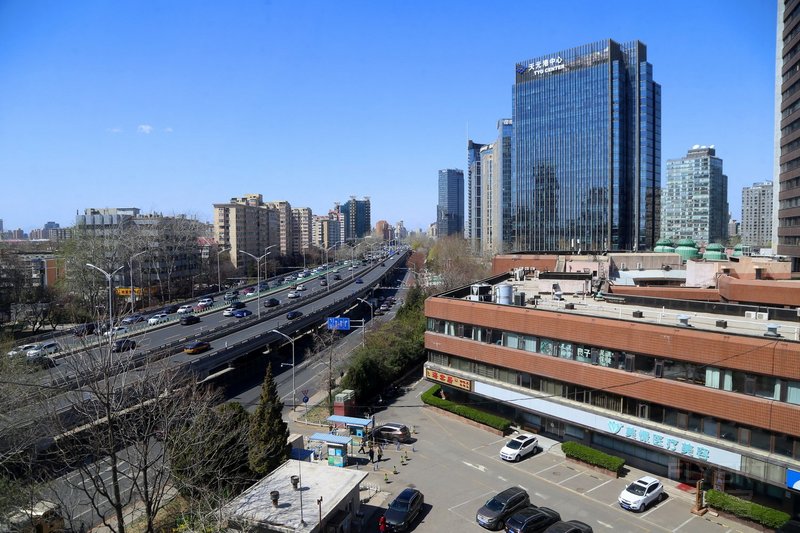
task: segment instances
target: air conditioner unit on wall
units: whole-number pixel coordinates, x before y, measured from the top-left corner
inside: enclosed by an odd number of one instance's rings
[[[768,320],[768,313],[758,312],[760,313],[756,313],[756,319],[759,320]]]

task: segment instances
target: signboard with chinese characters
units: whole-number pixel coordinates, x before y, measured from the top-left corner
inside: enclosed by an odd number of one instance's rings
[[[350,319],[346,317],[327,317],[327,328],[330,330],[339,330],[350,331]]]
[[[428,379],[459,388],[464,390],[471,391],[471,381],[430,369],[426,367],[425,370],[425,377]]]
[[[527,65],[517,65],[517,73],[520,74],[527,73],[536,76],[566,69],[562,58],[558,56],[559,57],[547,58],[532,62]]]

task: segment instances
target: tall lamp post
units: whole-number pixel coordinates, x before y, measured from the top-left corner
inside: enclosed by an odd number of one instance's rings
[[[225,248],[223,249],[218,251],[217,254],[217,261],[218,283],[218,290],[220,293],[222,289],[221,284],[220,260],[220,256],[222,253],[230,251],[230,248]]]
[[[243,250],[239,250],[239,252],[247,255],[256,260],[257,266],[257,289],[260,287],[260,262],[272,252],[267,251],[266,253],[259,257],[252,254]],[[261,291],[257,290],[257,314],[257,318],[260,319],[260,297]]]
[[[281,332],[276,329],[272,329],[271,332],[275,333],[280,335],[286,339],[291,342],[292,348],[292,383],[293,387],[292,408],[293,412],[296,408],[296,397],[295,374],[295,342],[293,338]]]
[[[123,268],[124,268],[124,265],[117,268],[117,269],[110,273],[101,268],[89,263],[86,263],[86,266],[90,267],[104,274],[108,282],[108,303],[109,325],[109,330],[113,325],[113,319],[112,296],[112,286],[113,276]]]
[[[364,303],[368,305],[370,310],[370,322],[372,321],[374,317],[374,313],[372,304],[366,300],[359,297],[355,298],[359,301]],[[362,329],[362,346],[365,346],[365,338],[366,324],[365,324]]]
[[[325,249],[325,255],[326,259],[325,260],[326,264],[325,277],[326,282],[327,290],[330,291],[330,283],[329,276],[330,268],[329,257],[328,252],[333,249],[337,247],[339,243],[337,243]]]
[[[130,286],[131,291],[130,295],[131,301],[131,311],[133,312],[135,309],[135,296],[134,289],[133,268],[132,266],[134,258],[147,252],[147,250],[141,251],[136,253],[131,256],[129,262]],[[141,284],[141,278],[140,281]]]

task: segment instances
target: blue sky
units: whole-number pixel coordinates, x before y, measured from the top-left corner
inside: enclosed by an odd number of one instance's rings
[[[772,178],[773,148],[776,2],[767,0],[570,2],[326,1],[121,1],[0,0],[0,215],[6,229],[40,227],[49,219],[68,227],[86,207],[138,207],[147,212],[184,213],[211,221],[212,204],[253,192],[322,214],[351,195],[371,197],[373,220],[403,221],[408,229],[426,228],[435,218],[438,168],[465,168],[467,136],[481,143],[494,140],[498,118],[510,117],[515,62],[602,39],[643,40],[662,91],[662,160],[680,157],[694,144],[715,144],[729,179],[729,199],[734,217],[740,219],[741,187]]]

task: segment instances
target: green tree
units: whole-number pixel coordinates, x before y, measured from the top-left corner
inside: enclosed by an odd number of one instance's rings
[[[265,377],[262,387],[259,403],[251,420],[249,435],[249,449],[248,454],[250,467],[255,473],[263,476],[272,471],[289,458],[290,448],[288,441],[289,433],[287,424],[282,418],[283,403],[279,399],[273,377],[270,363],[267,368]]]

